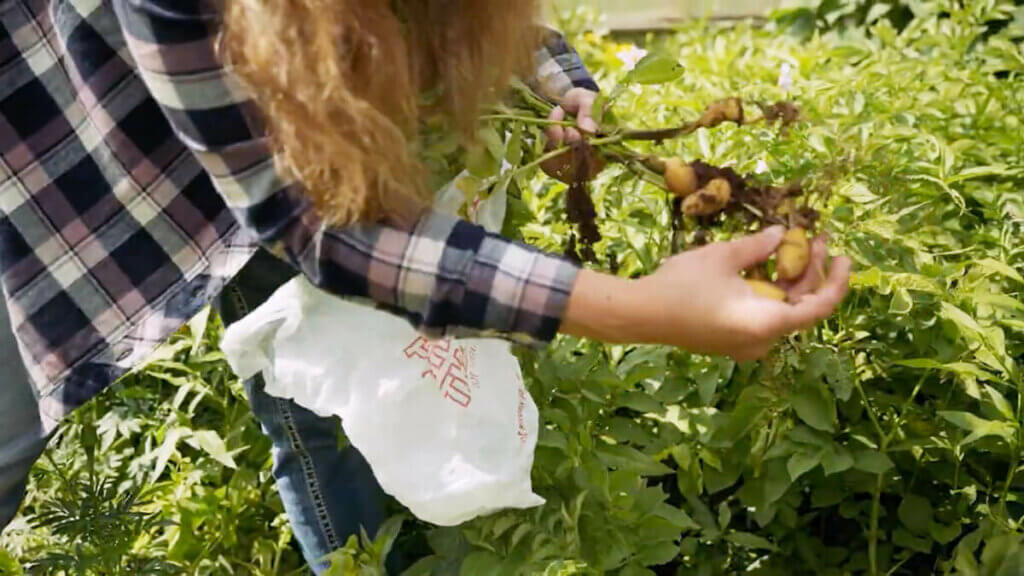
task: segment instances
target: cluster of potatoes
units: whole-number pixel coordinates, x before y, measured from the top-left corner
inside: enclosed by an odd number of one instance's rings
[[[686,216],[699,217],[713,216],[725,210],[733,198],[734,190],[729,180],[721,177],[712,178],[701,184],[698,172],[693,165],[676,158],[662,159],[648,156],[645,163],[650,169],[661,172],[668,191],[682,199],[681,209]],[[543,171],[552,177],[566,183],[571,183],[577,178],[583,181],[591,181],[605,168],[605,161],[597,151],[588,147],[555,156],[540,165]],[[791,282],[797,280],[806,272],[810,258],[810,245],[807,230],[796,225],[787,231],[776,253],[775,269],[780,282]],[[739,98],[729,98],[711,104],[693,126],[698,127],[713,127],[725,122],[744,123],[744,114],[742,102]],[[747,281],[757,295],[784,302],[787,298],[787,293],[775,283],[750,277]],[[577,153],[583,153],[585,157],[573,158]]]

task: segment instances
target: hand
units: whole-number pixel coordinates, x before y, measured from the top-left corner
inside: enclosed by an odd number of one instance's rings
[[[787,287],[794,303],[788,304],[758,296],[739,275],[742,270],[767,260],[780,244],[784,230],[779,226],[737,241],[709,245],[671,258],[652,276],[632,281],[587,271],[582,272],[570,300],[562,330],[572,334],[615,342],[668,344],[699,353],[726,355],[740,361],[757,359],[767,354],[777,341],[788,334],[811,327],[831,314],[847,293],[851,262],[843,257],[833,259],[827,277],[822,276],[826,258],[825,243],[819,239],[815,241],[810,264],[806,276]]]
[[[563,96],[561,104],[553,109],[549,115],[548,119],[554,121],[564,121],[567,115],[574,116],[580,129],[589,134],[595,134],[598,130],[598,125],[592,117],[593,107],[597,97],[598,93],[582,88],[572,88]],[[578,129],[555,125],[547,127],[546,134],[549,141],[549,147],[556,147],[565,142],[571,143],[581,140],[583,136]]]

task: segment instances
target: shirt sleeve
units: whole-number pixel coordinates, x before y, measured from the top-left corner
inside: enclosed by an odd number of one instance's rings
[[[588,71],[577,51],[568,43],[562,34],[549,28],[542,28],[542,44],[535,54],[536,76],[527,82],[533,89],[543,96],[555,102],[559,101],[564,94],[573,88],[584,88],[595,92],[599,92],[599,87]]]
[[[325,225],[315,213],[300,184],[288,180],[276,169],[257,108],[238,78],[217,61],[215,45],[220,16],[202,0],[115,0],[114,4],[131,54],[142,78],[179,137],[194,153],[242,226],[271,251],[287,259],[315,285],[337,295],[368,298],[401,315],[426,334],[493,334],[528,343],[549,341],[556,335],[579,268],[567,261],[489,233],[475,225],[430,210],[410,231],[370,223],[339,228]]]

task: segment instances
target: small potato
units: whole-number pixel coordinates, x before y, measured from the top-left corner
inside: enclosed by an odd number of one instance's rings
[[[739,124],[743,124],[744,112],[742,102],[739,98],[732,97],[720,102],[722,104],[725,120]]]
[[[724,111],[718,106],[713,104],[706,109],[698,121],[699,126],[707,128],[711,128],[717,126],[725,121],[726,119]]]
[[[718,125],[724,122],[733,122],[739,124],[743,123],[744,115],[742,101],[738,98],[734,97],[714,102],[707,107],[698,122],[699,126],[710,128]]]
[[[674,194],[684,198],[696,192],[698,182],[695,170],[689,165],[676,158],[672,158],[665,161],[664,176],[667,188]]]
[[[787,297],[787,293],[776,285],[764,280],[750,279],[746,279],[747,283],[758,296],[782,302],[786,301]]]
[[[807,269],[810,258],[810,245],[805,228],[795,227],[787,231],[776,254],[776,268],[780,279],[790,281],[800,278]]]
[[[683,213],[689,216],[706,216],[715,214],[722,211],[728,204],[731,199],[732,191],[728,180],[720,177],[712,180],[702,189],[685,199],[683,203]]]

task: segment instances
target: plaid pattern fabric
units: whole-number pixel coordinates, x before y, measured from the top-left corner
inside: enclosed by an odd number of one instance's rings
[[[320,287],[337,294],[370,298],[401,314],[430,335],[459,331],[504,334],[523,341],[545,341],[556,333],[577,269],[564,261],[485,233],[477,227],[431,212],[411,232],[375,225],[328,229],[313,215],[298,186],[276,174],[257,114],[238,81],[214,59],[215,13],[201,0],[0,0],[0,276],[21,352],[39,396],[42,419],[50,427],[146,357],[155,347],[210,301],[250,258],[258,242],[287,259]],[[574,52],[555,34],[538,54],[540,83],[556,92],[575,86],[596,88]]]

